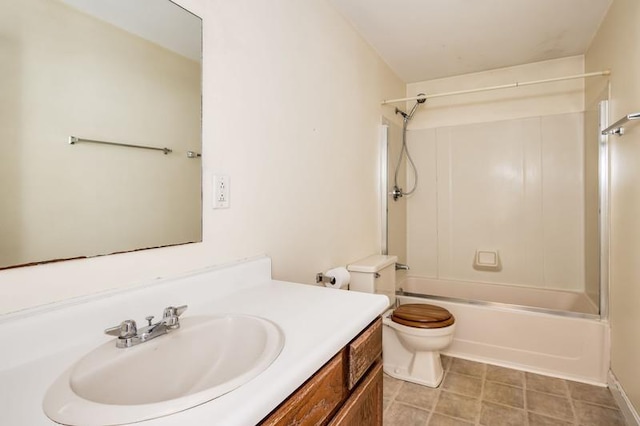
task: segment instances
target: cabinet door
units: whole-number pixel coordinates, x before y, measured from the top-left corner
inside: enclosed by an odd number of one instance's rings
[[[357,337],[348,345],[349,364],[348,387],[350,391],[368,370],[375,360],[381,356],[382,352],[382,320],[379,318],[371,324]]]
[[[311,378],[304,384],[271,414],[259,424],[263,426],[309,426],[326,425],[332,413],[336,411],[348,394],[345,381],[346,369],[346,350],[343,349]]]
[[[331,426],[381,426],[383,421],[382,398],[383,387],[382,360],[378,359],[367,374],[329,424]]]

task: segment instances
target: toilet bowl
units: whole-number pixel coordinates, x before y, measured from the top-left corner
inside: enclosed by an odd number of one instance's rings
[[[455,327],[455,319],[451,313],[445,309],[434,305],[424,304],[405,304],[389,310],[383,314],[383,371],[392,377],[430,387],[436,387],[442,382],[443,370],[439,352],[452,343]],[[350,290],[372,293],[386,294],[390,300],[390,306],[395,306],[395,272],[396,256],[374,255],[351,264],[347,268],[351,275]]]
[[[390,309],[383,316],[383,371],[392,377],[430,387],[437,387],[441,383],[444,374],[439,352],[449,346],[453,339],[455,328],[455,319],[447,310],[432,305],[401,305],[394,310]],[[423,306],[430,310],[436,310],[449,317],[445,320],[438,321],[428,319],[424,322],[429,325],[405,325],[394,319],[400,310],[407,308],[414,308]]]

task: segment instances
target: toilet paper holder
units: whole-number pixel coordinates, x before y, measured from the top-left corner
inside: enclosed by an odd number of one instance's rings
[[[320,272],[316,274],[316,283],[325,283],[334,284],[337,282],[336,281],[335,277],[329,276],[324,275],[322,272]]]

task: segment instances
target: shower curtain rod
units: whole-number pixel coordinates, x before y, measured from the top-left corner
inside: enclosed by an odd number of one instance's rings
[[[594,72],[583,74],[575,75],[524,82],[518,82],[502,85],[480,88],[433,94],[420,95],[411,97],[397,99],[385,100],[380,103],[383,105],[421,99],[428,99],[448,96],[465,94],[509,88],[515,88],[524,86],[568,80],[600,76],[607,76],[611,74],[611,70],[605,70],[603,71]]]

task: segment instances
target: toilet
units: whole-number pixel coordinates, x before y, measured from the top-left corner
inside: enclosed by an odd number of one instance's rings
[[[455,317],[444,308],[428,304],[404,304],[396,307],[395,282],[397,256],[374,255],[350,264],[347,268],[351,275],[350,290],[371,293],[385,294],[389,298],[391,308],[383,314],[383,371],[392,377],[430,387],[436,387],[441,383],[444,374],[439,352],[452,343],[455,327]]]

